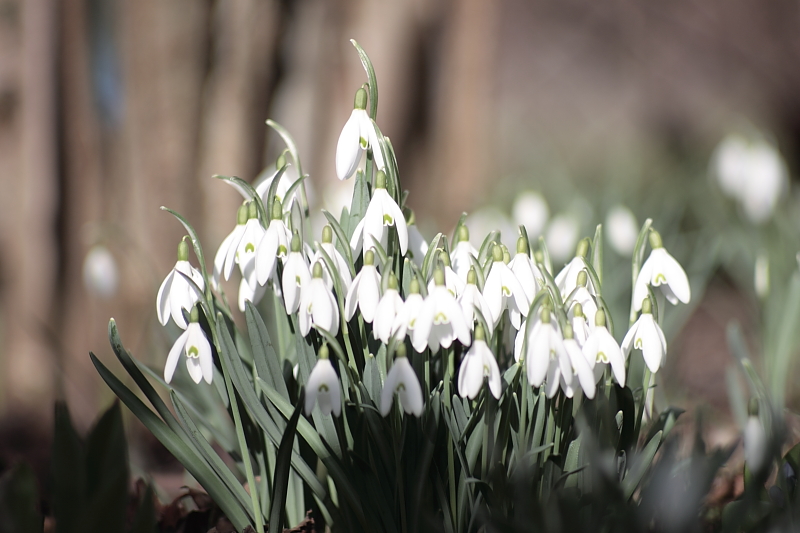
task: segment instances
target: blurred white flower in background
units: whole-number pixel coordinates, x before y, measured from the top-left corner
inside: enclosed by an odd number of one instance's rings
[[[754,286],[757,296],[763,300],[768,296],[769,292],[770,279],[769,276],[769,258],[765,251],[761,251],[756,258],[754,272]]]
[[[490,232],[497,230],[501,232],[501,241],[510,249],[515,249],[516,241],[518,233],[518,229],[508,216],[496,207],[489,206],[478,209],[467,216],[465,223],[469,228],[470,232],[470,242],[475,248],[479,249],[485,238]]]
[[[775,147],[764,139],[749,141],[740,135],[729,135],[717,146],[712,161],[712,169],[722,191],[728,196],[738,201],[748,219],[755,224],[760,224],[769,220],[780,197],[788,188],[788,172],[785,162]]]
[[[569,213],[560,213],[551,219],[547,227],[545,235],[545,239],[550,256],[554,263],[562,263],[573,256],[579,238],[580,224],[577,218],[573,215]]]
[[[517,196],[512,209],[512,216],[516,225],[524,225],[528,234],[529,239],[535,239],[542,234],[549,217],[549,210],[547,202],[541,194],[535,191],[526,191]]]
[[[95,245],[90,249],[85,258],[83,265],[83,278],[85,287],[94,295],[104,298],[110,298],[116,293],[119,281],[119,274],[116,262],[110,251],[104,245]]]
[[[608,211],[605,222],[606,230],[606,234],[609,243],[614,250],[623,257],[630,257],[633,251],[638,235],[638,224],[635,216],[628,208],[619,204],[613,207]]]

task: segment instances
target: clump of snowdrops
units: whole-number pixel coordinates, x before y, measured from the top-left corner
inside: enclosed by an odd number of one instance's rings
[[[94,363],[111,388],[204,487],[240,531],[251,524],[257,532],[299,523],[310,508],[319,521],[341,531],[472,531],[482,523],[514,524],[558,494],[598,507],[580,520],[608,517],[610,507],[596,506],[609,483],[621,508],[634,504],[648,468],[680,411],[671,409],[659,415],[653,403],[654,376],[667,359],[667,343],[660,325],[671,304],[690,302],[689,279],[648,220],[641,228],[632,255],[630,322],[615,325],[603,297],[603,231],[579,241],[574,259],[555,270],[543,239],[531,242],[521,225],[514,251],[503,246],[498,231],[487,234],[479,248],[472,247],[463,216],[450,237],[440,233],[428,241],[421,236],[407,205],[392,144],[376,125],[378,87],[370,60],[356,43],[368,79],[355,93],[355,107],[338,140],[335,169],[339,179],[353,182],[352,204],[338,216],[324,211],[328,223],[319,236],[311,234],[300,155],[289,133],[269,120],[288,147],[254,184],[235,177],[216,176],[240,190],[245,201],[231,219],[237,223],[216,251],[211,272],[197,234],[183,217],[167,208],[189,233],[177,246],[177,262],[160,287],[156,300],[159,321],[183,330],[165,358],[163,375],[134,359],[122,345],[113,319],[108,327],[113,349],[153,410],[95,358]],[[235,313],[224,294],[221,280],[241,275]],[[212,443],[230,452],[234,464],[223,462]],[[168,393],[171,407],[164,402],[152,382]],[[286,171],[291,164],[298,176],[290,181]]]

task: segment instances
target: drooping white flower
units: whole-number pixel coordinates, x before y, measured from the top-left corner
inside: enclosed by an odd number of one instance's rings
[[[508,266],[514,274],[522,287],[529,302],[533,300],[539,288],[544,285],[544,277],[538,268],[533,262],[529,254],[529,246],[527,240],[520,234],[517,243],[517,252],[513,259],[509,262]]]
[[[332,413],[338,417],[341,413],[341,394],[339,380],[335,370],[329,359],[329,350],[327,344],[323,344],[319,352],[319,358],[309,376],[305,389],[305,414],[309,415],[314,407],[315,403],[319,403],[320,409],[323,415],[328,416]]]
[[[483,384],[484,377],[488,377],[489,388],[494,398],[499,399],[501,394],[501,375],[495,357],[485,341],[485,335],[482,325],[476,326],[473,344],[462,361],[458,377],[458,393],[463,398],[475,399]]]
[[[575,257],[556,275],[555,282],[563,297],[569,295],[577,286],[578,275],[586,268],[584,261],[587,255],[590,242],[588,238],[581,240],[578,244]],[[596,292],[593,286],[588,281],[587,286],[592,293]]]
[[[508,308],[512,316],[512,325],[516,328],[520,327],[520,315],[527,316],[530,303],[521,284],[508,266],[503,260],[503,249],[497,244],[492,250],[493,262],[484,286],[483,295],[490,310],[493,322],[490,326],[496,328],[504,310]]]
[[[641,310],[643,300],[648,295],[647,286],[650,285],[654,288],[660,288],[669,302],[675,305],[680,301],[687,304],[692,296],[687,276],[680,264],[669,254],[663,246],[661,238],[658,232],[652,229],[649,238],[652,249],[651,254],[642,266],[634,286],[633,297],[633,304],[636,311]]]
[[[580,347],[582,348],[589,336],[592,329],[589,325],[594,326],[594,314],[591,321],[587,323],[587,319],[583,312],[583,308],[582,304],[575,302],[569,310],[568,317],[570,318],[573,331],[574,338]],[[594,312],[596,316],[596,306]],[[592,367],[595,365],[592,361]]]
[[[386,177],[384,171],[379,171],[376,176],[373,194],[363,219],[357,225],[351,238],[350,244],[355,254],[372,247],[374,243],[378,243],[385,249],[387,248],[389,232],[387,228],[392,225],[396,228],[401,254],[405,256],[408,246],[408,231],[405,218],[399,206],[386,190]]]
[[[418,417],[422,415],[424,403],[420,384],[416,374],[406,356],[405,345],[401,343],[397,347],[394,363],[388,373],[381,394],[381,403],[380,408],[382,416],[387,416],[390,411],[396,393],[405,412]]]
[[[334,336],[338,334],[340,317],[338,304],[336,299],[324,281],[322,263],[318,260],[313,266],[311,279],[307,290],[303,291],[301,303],[298,311],[300,330],[304,336],[308,335],[314,324],[327,331]]]
[[[526,191],[517,196],[512,209],[512,215],[514,220],[517,225],[524,225],[529,238],[535,239],[542,233],[549,217],[549,209],[546,201],[542,195],[534,191]]]
[[[311,272],[302,251],[299,235],[296,231],[291,239],[291,250],[287,257],[282,274],[282,287],[285,306],[287,314],[293,314],[299,309],[303,291],[308,289],[311,279]]]
[[[624,257],[630,257],[633,251],[638,235],[638,224],[634,215],[627,207],[617,204],[608,211],[605,224],[606,234],[611,247],[620,255]]]
[[[211,347],[199,322],[199,313],[196,307],[191,309],[190,322],[184,332],[178,337],[170,351],[165,366],[164,380],[170,384],[182,352],[186,357],[186,365],[193,382],[198,383],[203,379],[210,384],[213,376],[213,359]]]
[[[551,259],[557,263],[565,261],[574,250],[579,237],[580,226],[578,221],[575,216],[565,213],[557,215],[549,221],[545,234],[545,239]]]
[[[352,283],[352,276],[347,262],[339,251],[332,242],[333,233],[330,225],[325,225],[322,231],[322,241],[319,246],[328,256],[334,264],[341,282],[343,291],[347,291]],[[332,277],[334,273],[329,272],[327,264],[322,262],[323,272],[323,278],[328,288],[333,291],[334,285]],[[316,251],[313,256],[312,263],[322,260],[322,255],[320,251]]]
[[[269,279],[273,276],[276,270],[276,265],[279,258],[284,259],[288,253],[290,241],[292,237],[291,233],[285,224],[282,218],[282,203],[276,198],[273,204],[270,223],[265,232],[262,239],[257,248],[256,262],[255,265],[257,277],[257,281],[259,285],[265,285]]]
[[[535,387],[539,387],[544,381],[552,364],[559,365],[559,356],[565,356],[563,345],[563,339],[555,323],[551,321],[550,308],[543,307],[540,316],[540,320],[531,325],[528,335],[527,348],[524,359],[527,369],[528,382]],[[520,328],[519,335],[525,335],[524,330]],[[554,379],[558,379],[557,375]]]
[[[454,297],[458,298],[465,288],[465,282],[451,267],[450,258],[449,254],[441,248],[438,252],[438,256],[445,278],[445,286],[451,293]],[[428,285],[428,292],[432,291],[435,285],[433,278],[430,278]]]
[[[571,292],[563,295],[565,299],[565,305],[568,309],[576,305],[581,305],[581,310],[589,324],[594,324],[595,315],[598,308],[594,295],[587,289],[588,277],[586,271],[582,270],[578,275],[576,285]],[[569,313],[574,316],[572,312]]]
[[[260,176],[256,178],[254,185],[255,190],[265,204],[268,202],[268,196],[269,190],[278,174],[278,173],[286,164],[286,149],[277,158],[274,169],[270,168],[264,170]],[[275,188],[275,197],[284,205],[289,205],[296,196],[296,191],[292,193],[292,198],[287,198],[286,194],[294,181],[288,176],[288,172],[284,172],[280,177],[278,183]]]
[[[759,417],[759,411],[758,400],[752,397],[749,407],[749,414],[743,434],[743,441],[745,460],[749,470],[753,473],[759,474],[766,464],[768,457],[768,449],[767,451],[768,439],[764,427]]]
[[[388,344],[392,333],[393,326],[397,316],[403,307],[404,303],[399,294],[397,280],[393,272],[390,271],[387,289],[386,289],[377,306],[373,323],[373,335],[375,339],[380,339],[383,343]]]
[[[236,250],[243,234],[248,219],[249,211],[248,205],[244,204],[237,210],[237,224],[220,245],[214,259],[214,266],[212,276],[212,287],[218,290],[220,278],[224,275],[225,279],[229,279],[235,264]]]
[[[357,307],[360,309],[365,322],[372,323],[380,298],[380,294],[381,278],[374,264],[374,251],[368,250],[364,256],[364,261],[361,269],[356,276],[346,295],[345,304],[345,318],[349,321],[355,313]]]
[[[666,339],[659,325],[654,319],[652,312],[652,304],[648,296],[642,304],[642,313],[624,337],[621,347],[624,354],[628,356],[633,348],[640,349],[647,365],[652,373],[656,373],[665,362],[667,347]]]
[[[424,304],[424,300],[420,294],[420,287],[418,279],[414,276],[409,285],[409,293],[402,307],[397,313],[392,328],[392,335],[399,340],[403,340],[408,332],[412,336],[421,310]]]
[[[198,300],[202,298],[202,292],[197,292],[199,287],[200,291],[205,290],[204,281],[202,275],[198,270],[192,267],[188,261],[188,245],[184,239],[178,245],[178,260],[173,268],[163,281],[159,289],[157,297],[157,315],[160,323],[165,327],[171,315],[177,326],[186,330],[187,324],[183,314],[183,309],[190,311]],[[186,277],[194,281],[196,287],[189,282]]]
[[[489,327],[496,322],[489,307],[485,299],[477,286],[477,276],[473,266],[471,267],[467,275],[467,284],[458,298],[458,302],[462,309],[467,325],[472,328],[476,319],[475,309],[480,310]]]
[[[113,255],[106,247],[101,244],[97,244],[92,247],[87,254],[84,260],[82,272],[85,287],[94,294],[103,298],[108,298],[112,296],[116,293],[119,282],[119,273],[116,261]]]
[[[249,301],[257,305],[265,293],[267,287],[256,284],[256,287],[251,287],[245,278],[242,278],[239,288],[238,297],[238,307],[241,312],[245,312],[246,306],[246,301]]]
[[[404,211],[408,232],[409,245],[407,253],[417,266],[421,267],[425,256],[427,253],[429,245],[418,229],[415,223],[415,216],[413,211],[405,206]]]
[[[247,280],[251,287],[255,288],[257,284],[256,273],[256,258],[257,246],[263,239],[265,232],[257,216],[257,211],[255,203],[251,202],[248,208],[248,219],[245,225],[240,239],[235,248],[235,261],[239,266],[243,278]]]
[[[424,302],[412,335],[412,344],[417,352],[421,353],[427,345],[432,351],[437,351],[440,346],[448,348],[456,338],[464,345],[469,345],[471,336],[469,327],[466,322],[461,308],[453,296],[444,285],[444,272],[438,267],[434,272],[435,286]]]
[[[361,87],[356,93],[353,112],[343,128],[337,143],[336,162],[337,177],[341,180],[349,179],[356,171],[361,157],[362,150],[372,149],[373,155],[377,169],[385,168],[384,159],[375,127],[366,110],[367,92]]]
[[[582,349],[587,361],[595,361],[594,371],[596,380],[599,380],[606,365],[610,364],[615,378],[621,387],[625,387],[625,360],[620,347],[605,326],[605,312],[601,309],[597,311],[595,318],[595,328],[590,334]]]
[[[569,360],[572,370],[573,379],[569,382],[563,377],[561,382],[562,388],[568,397],[573,397],[579,385],[588,399],[593,399],[596,391],[596,382],[593,370],[595,361],[587,361],[580,346],[574,338],[571,326],[565,326],[563,345]]]
[[[471,244],[469,240],[469,231],[466,225],[462,225],[458,228],[457,243],[453,249],[450,257],[453,271],[463,280],[467,280],[467,275],[473,264],[472,258],[477,259],[479,253]]]

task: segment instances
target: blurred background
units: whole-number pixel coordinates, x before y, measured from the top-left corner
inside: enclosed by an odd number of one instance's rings
[[[800,243],[797,198],[788,183],[800,164],[800,6],[795,0],[657,2],[560,0],[294,0],[0,0],[0,331],[0,413],[5,414],[0,442],[34,419],[49,429],[54,399],[66,398],[77,426],[85,429],[112,397],[88,360],[90,350],[116,370],[106,335],[108,318],[116,318],[125,345],[141,360],[160,368],[173,338],[156,321],[155,298],[159,285],[172,266],[183,228],[159,207],[165,205],[185,215],[199,232],[209,258],[234,225],[240,195],[211,175],[236,175],[250,181],[273,162],[284,146],[264,122],[269,117],[284,125],[297,140],[314,203],[336,212],[353,186],[335,179],[335,145],[365,74],[349,39],[355,38],[370,55],[378,77],[380,96],[377,123],[394,144],[403,182],[423,236],[451,231],[463,210],[468,212],[474,241],[496,226],[513,247],[516,224],[525,223],[533,238],[544,233],[558,263],[570,258],[576,241],[614,212],[640,226],[651,216],[671,252],[685,265],[693,285],[692,305],[667,311],[671,347],[661,389],[662,404],[704,402],[721,416],[730,416],[725,374],[731,362],[724,337],[727,324],[736,319],[755,355],[762,352],[770,306],[779,310]],[[777,156],[778,202],[766,217],[725,196],[718,144],[729,135],[769,147]],[[617,337],[624,335],[630,298],[630,259],[623,246],[606,254],[607,297],[617,311]],[[754,274],[759,260],[770,275],[766,291],[756,290]]]

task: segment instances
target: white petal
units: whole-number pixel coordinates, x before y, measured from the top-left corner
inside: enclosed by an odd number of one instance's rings
[[[525,359],[528,366],[528,374],[529,382],[535,387],[539,387],[545,379],[550,360],[550,346],[549,331],[547,330],[550,326],[544,325],[537,335],[529,340],[529,348],[528,352],[529,356]]]
[[[165,366],[164,378],[167,383],[171,382],[173,376],[187,339],[188,335],[188,331],[184,331],[176,340],[169,353]]]
[[[238,223],[230,236],[230,240],[225,259],[223,270],[224,277],[227,281],[229,279],[234,267],[236,256],[236,251],[244,233],[245,225],[238,225]]]
[[[373,151],[373,156],[375,163],[377,169],[385,169],[385,158],[379,142],[375,126],[372,120],[366,112],[367,111],[363,109],[361,119],[361,135],[367,139],[369,144]]]
[[[363,276],[364,269],[363,268],[356,276],[347,292],[345,300],[345,317],[347,321],[351,320],[355,313],[358,303],[358,296]]]
[[[361,252],[363,245],[363,235],[365,222],[365,218],[362,218],[358,223],[355,228],[349,244],[354,256]]]
[[[491,314],[493,321],[489,326],[495,329],[503,310],[502,283],[500,271],[493,266],[485,283],[484,288],[483,295]]]
[[[362,272],[365,277],[359,287],[358,294],[358,303],[364,320],[369,323],[373,322],[377,306],[380,299],[380,276],[374,267],[366,266],[362,268]]]
[[[341,181],[350,178],[355,172],[361,156],[360,135],[360,125],[358,109],[354,109],[350,117],[343,127],[338,140],[336,154],[336,166],[337,176]]]
[[[644,298],[648,296],[648,292],[647,288],[653,272],[654,264],[653,254],[651,254],[642,266],[635,284],[632,298],[633,300],[633,306],[636,311],[641,311],[642,305]]]
[[[666,277],[668,286],[677,298],[683,303],[689,303],[691,296],[691,292],[689,282],[686,274],[681,266],[663,247],[664,252],[661,266]]]
[[[186,359],[186,363],[187,369],[192,379],[195,383],[199,384],[203,377],[203,371],[197,358],[192,357]]]
[[[458,393],[463,398],[475,399],[483,384],[483,366],[482,357],[471,350],[463,360],[459,370],[458,381]]]
[[[275,269],[275,265],[277,258],[277,252],[279,245],[278,225],[273,221],[267,229],[262,239],[257,248],[256,261],[255,265],[257,277],[257,281],[259,285],[265,285]]]
[[[619,346],[610,334],[605,327],[599,327],[597,331],[600,336],[600,343],[599,348],[606,356],[612,368],[615,378],[621,387],[625,387],[625,363]]]
[[[420,383],[416,375],[407,358],[403,357],[396,360],[391,371],[396,371],[398,376],[394,388],[398,394],[399,399],[406,413],[413,414],[418,417],[423,413],[423,401]]]
[[[483,363],[484,367],[488,365],[489,367],[489,378],[488,382],[490,391],[496,399],[499,399],[502,391],[501,382],[501,377],[497,362],[490,350],[487,348],[483,358]]]
[[[164,326],[168,323],[170,315],[169,308],[170,310],[170,295],[172,284],[175,274],[174,269],[171,270],[162,283],[157,294],[157,314],[159,322]]]
[[[433,321],[436,310],[436,306],[431,294],[425,299],[413,328],[412,340],[412,344],[417,352],[422,353],[427,345],[433,326]]]
[[[213,358],[210,345],[199,323],[191,323],[187,329],[188,334],[185,346],[185,351],[187,355],[187,359],[195,359],[200,369],[200,375],[207,383],[211,383],[213,375]],[[196,350],[196,357],[189,356]],[[199,383],[199,379],[195,379],[195,382]],[[189,372],[193,372],[192,367]]]
[[[283,271],[282,280],[282,285],[286,310],[287,314],[296,313],[300,305],[301,294],[305,287],[310,283],[311,277],[308,266],[303,256],[300,252],[291,252],[289,255]]]
[[[641,316],[631,327],[626,334],[621,344],[621,349],[623,353],[627,356],[631,352],[640,324]]]
[[[233,230],[232,232],[228,234],[220,245],[214,259],[214,264],[212,278],[213,284],[217,289],[224,266],[229,247],[235,233]]]

